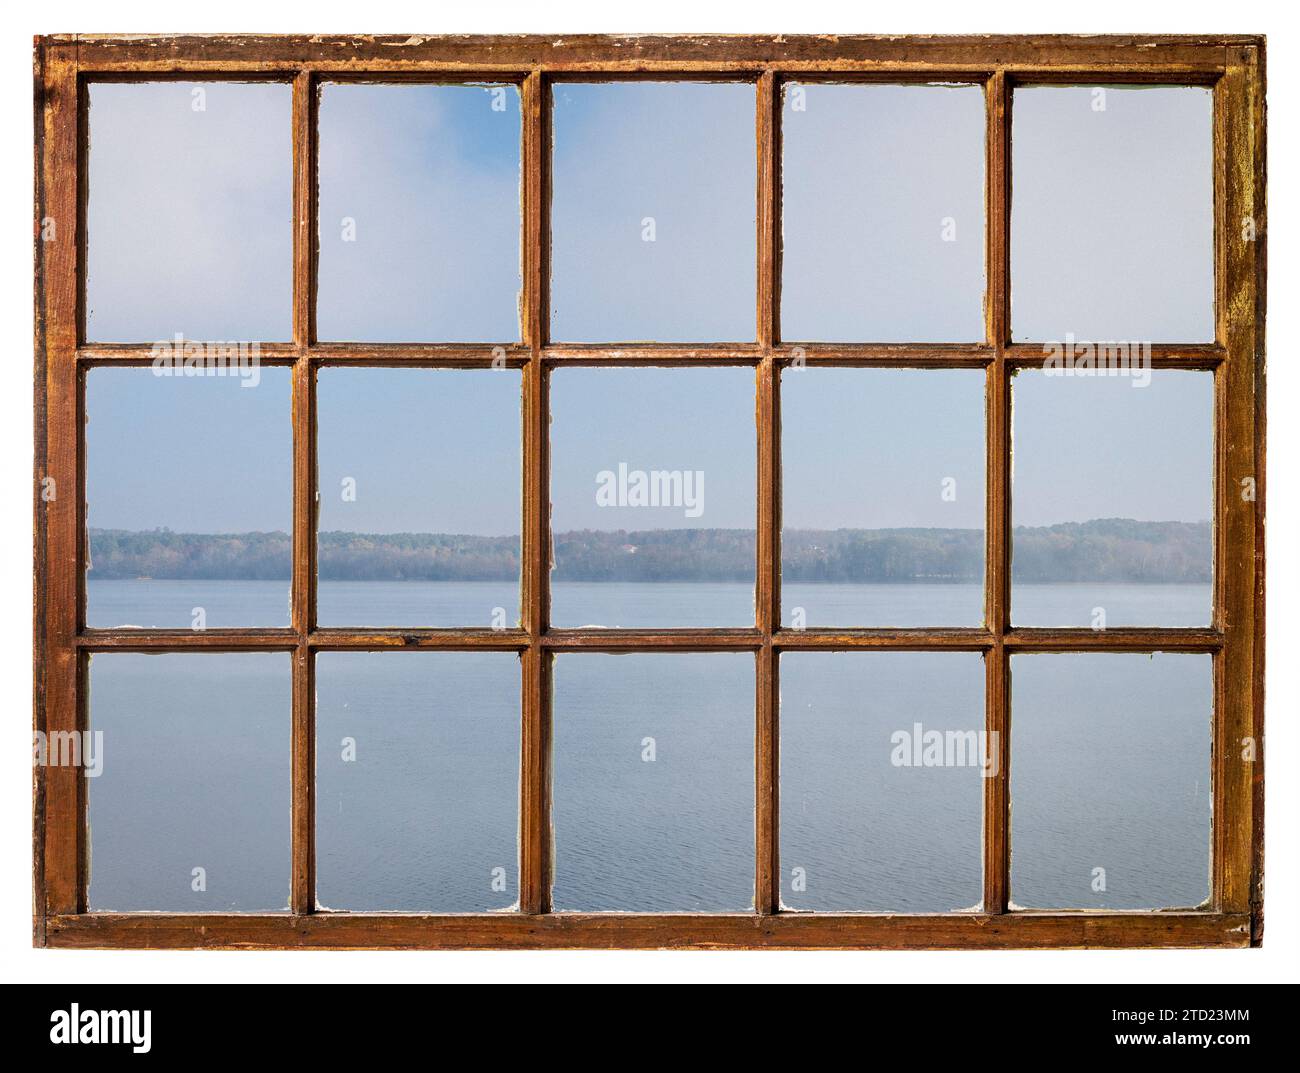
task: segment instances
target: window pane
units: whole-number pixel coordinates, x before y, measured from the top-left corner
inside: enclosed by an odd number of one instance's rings
[[[83,751],[88,777],[90,857],[89,904],[93,910],[193,912],[270,911],[287,910],[290,884],[291,730],[290,658],[284,653],[235,654],[95,654],[90,665],[90,748]]]
[[[1052,375],[1039,369],[1021,372],[1013,379],[1014,429],[1013,476],[1013,621],[1023,626],[1203,626],[1209,624],[1211,607],[1213,468],[1213,377],[1211,373],[1147,369],[1138,376]]]
[[[789,340],[916,342],[976,342],[983,341],[985,137],[984,94],[979,86],[921,86],[794,84],[785,88],[782,113],[782,338]]]
[[[1011,219],[1012,320],[1014,340],[1063,340],[1070,334],[1079,339],[1178,342],[1211,341],[1214,337],[1212,90],[1208,87],[1040,86],[1015,90],[1013,105],[1013,193]]]
[[[784,653],[781,658],[781,885],[783,905],[798,910],[933,913],[977,908],[983,900],[981,844],[983,776],[997,773],[985,760],[1000,754],[987,746],[984,731],[984,666],[979,653]]]
[[[515,627],[519,619],[521,375],[517,369],[439,370],[376,368],[353,369],[329,368],[320,371],[317,384],[319,465],[318,620],[324,626]]]
[[[553,902],[557,911],[710,912],[743,911],[752,907],[754,875],[754,694],[754,657],[748,654],[563,655],[555,661],[553,815],[555,846]]]
[[[756,470],[754,370],[750,368],[599,369],[559,370],[552,376],[552,515],[553,545],[552,622],[558,626],[660,627],[753,626],[754,618]]]
[[[510,908],[517,900],[520,697],[519,659],[513,653],[371,653],[322,653],[317,659],[317,902],[332,909],[384,911],[479,912]]]
[[[1208,654],[1023,654],[1012,657],[1011,844],[1011,898],[1018,907],[1136,909],[1198,906],[1209,897],[1211,791],[1212,659]]]
[[[644,340],[707,342],[753,340],[756,315],[756,192],[755,87],[751,84],[642,83],[558,84],[553,93],[551,338],[576,342]]]
[[[389,342],[514,342],[520,337],[518,306],[521,286],[520,111],[516,85],[330,85],[322,89],[319,119],[320,236],[317,329],[320,339]]]
[[[87,225],[86,337],[107,342],[171,341],[177,334],[196,340],[284,341],[291,337],[292,277],[292,222],[291,87],[286,84],[237,84],[227,82],[90,83]]]
[[[787,369],[782,376],[782,624],[788,627],[819,626],[911,627],[980,625],[983,621],[985,486],[984,376],[981,370],[838,369],[808,367]]]
[[[208,366],[206,371],[225,375],[181,376],[175,367],[92,369],[86,379],[86,487],[89,557],[86,616],[89,627],[131,626],[192,629],[289,626],[292,512],[292,450],[290,370],[249,364],[239,376],[233,366]]]

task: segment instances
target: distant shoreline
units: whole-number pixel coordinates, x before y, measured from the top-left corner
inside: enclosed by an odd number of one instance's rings
[[[1130,519],[1100,519],[1045,527],[1017,527],[1013,532],[1013,577],[1021,583],[1119,582],[1201,584],[1212,580],[1212,540],[1210,522],[1142,522]],[[894,529],[786,530],[782,535],[782,577],[790,583],[979,584],[984,576],[985,539],[983,529]],[[554,580],[599,582],[752,581],[756,569],[755,531],[742,528],[562,532],[553,535]],[[287,580],[291,575],[292,540],[285,532],[213,534],[90,529],[91,580]],[[318,563],[322,581],[516,581],[520,574],[519,538],[445,534],[382,534],[323,532],[318,537]]]

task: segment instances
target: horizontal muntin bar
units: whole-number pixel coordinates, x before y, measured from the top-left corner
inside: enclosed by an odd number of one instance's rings
[[[1068,911],[1000,914],[897,915],[804,913],[691,915],[586,913],[433,915],[327,912],[304,914],[88,914],[50,917],[46,925],[49,946],[92,948],[386,948],[390,949],[557,948],[767,948],[870,949],[1031,948],[1246,947],[1250,941],[1249,915],[1199,911],[1124,913]]]
[[[77,364],[84,367],[146,367],[152,365],[158,355],[154,351],[155,343],[107,344],[96,343],[79,346],[75,354]],[[291,366],[306,352],[293,343],[257,343],[256,363],[265,366]],[[168,363],[185,364],[185,357],[163,354]],[[205,358],[199,365],[220,367],[220,360]],[[218,342],[214,340],[191,339],[185,341],[204,344]],[[162,340],[170,346],[175,340]],[[250,340],[240,342],[255,343]]]
[[[528,364],[531,358],[530,348],[517,342],[506,344],[449,343],[445,344],[414,343],[392,344],[342,343],[328,342],[312,344],[305,350],[310,362],[316,367],[363,366],[414,366],[476,368],[488,366],[500,359],[509,368],[520,368]]]
[[[996,641],[991,631],[977,628],[962,628],[883,629],[877,628],[851,629],[833,628],[781,629],[774,632],[772,644],[783,651],[819,650],[896,649],[978,651],[994,648]]]
[[[90,652],[134,651],[162,653],[201,650],[217,652],[229,652],[254,650],[293,651],[300,641],[299,634],[291,629],[210,629],[206,630],[125,628],[97,629],[88,628],[81,631],[75,640],[76,648]]]
[[[997,72],[1006,72],[1013,86],[1060,85],[1128,85],[1213,86],[1226,71],[1227,59],[1143,64],[1121,60],[1112,63],[982,62],[962,64],[958,59],[934,63],[863,59],[789,60],[769,56],[746,60],[662,60],[602,59],[536,62],[505,67],[497,63],[462,60],[388,60],[378,58],[355,61],[285,57],[265,60],[190,58],[167,60],[107,55],[102,59],[86,55],[78,73],[84,82],[225,81],[288,83],[303,72],[320,82],[465,84],[474,83],[521,84],[536,70],[547,83],[633,81],[756,82],[769,69],[784,81],[851,82],[886,84],[984,84]]]
[[[930,344],[783,342],[773,348],[773,356],[784,366],[801,360],[810,365],[834,366],[957,367],[981,368],[995,362],[997,354],[996,348],[983,344]]]
[[[288,366],[304,356],[317,367],[357,365],[384,366],[481,367],[503,358],[507,367],[522,367],[530,361],[533,351],[523,344],[407,343],[319,343],[303,346],[287,343],[258,343],[258,363],[270,366]],[[782,342],[769,351],[784,366],[801,359],[811,365],[934,367],[983,367],[997,360],[998,349],[985,344],[935,344]],[[541,359],[549,365],[757,365],[767,352],[757,343],[687,344],[630,343],[573,344],[554,343],[541,348]],[[1227,360],[1227,348],[1215,343],[1191,344],[1151,343],[1150,358],[1153,367],[1212,370]],[[107,344],[95,343],[78,346],[75,359],[82,366],[148,366],[155,360],[154,343]],[[1006,364],[1020,368],[1041,367],[1049,355],[1049,343],[1015,343],[1002,348]],[[1078,339],[1079,346],[1091,341]]]
[[[679,629],[621,629],[589,627],[552,629],[542,634],[540,640],[543,647],[553,650],[579,650],[601,652],[680,650],[694,651],[758,650],[765,644],[762,632],[755,628]]]
[[[557,344],[542,347],[541,355],[544,362],[554,365],[674,365],[707,364],[755,365],[763,361],[764,350],[756,343],[685,344],[637,343],[609,344]]]
[[[520,651],[529,647],[529,633],[521,629],[497,630],[487,629],[403,628],[318,628],[308,635],[308,646],[316,651],[385,650],[477,650]]]
[[[1224,646],[1225,638],[1222,632],[1212,628],[1116,627],[1099,630],[1087,628],[1013,628],[1003,638],[1004,647],[1013,651],[1089,651],[1100,652],[1109,651],[1154,652],[1159,651],[1216,652]]]
[[[1150,342],[1150,360],[1153,367],[1190,369],[1214,369],[1228,358],[1226,348],[1216,343],[1194,344],[1177,344]],[[1049,348],[1058,341],[1010,344],[1003,350],[1006,364],[1021,368],[1042,367],[1049,356]],[[1110,340],[1089,340],[1080,338],[1075,341],[1076,346],[1082,346],[1088,343],[1099,344]],[[1119,340],[1134,345],[1141,344],[1143,340]]]

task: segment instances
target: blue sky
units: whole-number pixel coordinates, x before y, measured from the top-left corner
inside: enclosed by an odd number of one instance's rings
[[[318,336],[326,340],[398,342],[426,341],[513,342],[519,338],[520,250],[520,105],[516,86],[325,85],[320,99],[320,229]]]
[[[653,340],[665,342],[751,341],[755,338],[756,202],[755,91],[753,85],[680,83],[560,84],[553,90],[552,339],[573,342]],[[645,239],[647,220],[653,220],[653,242]]]
[[[558,84],[554,89],[553,338],[574,341],[752,341],[755,235],[754,87],[743,84]],[[288,338],[291,286],[290,90],[286,85],[95,84],[91,90],[88,336],[97,340]],[[330,340],[511,342],[518,338],[520,117],[515,87],[325,85],[321,100],[320,336]],[[983,109],[978,89],[839,85],[787,87],[784,116],[784,333],[787,339],[960,341],[978,338],[982,313]],[[1212,330],[1210,100],[1204,89],[1106,89],[1104,112],[1089,88],[1017,89],[1014,108],[1013,293],[1016,336],[1204,340]],[[322,527],[380,531],[433,530],[501,535],[519,530],[519,373],[322,370],[320,384]],[[754,525],[754,371],[730,370],[557,370],[552,379],[553,497],[556,528]],[[983,388],[978,372],[814,370],[784,374],[785,518],[787,526],[983,526]],[[213,531],[288,528],[290,409],[287,371],[266,369],[257,389],[218,379],[156,379],[148,371],[94,370],[88,384],[90,521],[97,526]],[[1140,391],[1124,379],[1051,381],[1031,372],[1015,378],[1015,522],[1034,525],[1102,516],[1197,520],[1210,516],[1211,377],[1168,373]],[[705,471],[705,514],[688,520],[680,510],[596,507],[596,475],[623,462],[633,468]],[[340,500],[342,477],[358,479],[357,502]],[[940,481],[955,478],[957,500],[940,498]]]
[[[1208,87],[1033,87],[1016,90],[1013,101],[1012,298],[1013,337],[1017,340],[1061,339],[1069,332],[1079,338],[1201,342],[1213,340],[1213,211],[1212,94]],[[1094,101],[1104,101],[1105,111],[1094,110]]]
[[[783,110],[783,197],[782,334],[786,340],[953,342],[983,341],[984,237],[984,105],[982,89],[973,86],[797,85],[786,88]]]
[[[190,338],[283,341],[291,336],[292,228],[291,88],[287,84],[165,83],[95,83],[90,88],[90,126],[87,293],[87,338],[107,342],[151,342],[183,332]]]

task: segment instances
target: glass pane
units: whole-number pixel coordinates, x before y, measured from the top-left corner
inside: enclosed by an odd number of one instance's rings
[[[1025,626],[1205,626],[1211,614],[1213,471],[1213,375],[1205,372],[1149,369],[1136,376],[1059,375],[1038,369],[1021,372],[1013,379],[1013,622]]]
[[[984,665],[977,653],[883,652],[879,653],[784,653],[781,658],[781,885],[783,905],[798,910],[930,913],[977,909],[982,901],[982,803],[985,775],[996,775],[997,748],[989,748],[984,729]]]
[[[752,368],[560,369],[552,376],[552,518],[553,542],[552,623],[558,626],[660,627],[753,626],[754,618],[756,483],[755,384]]]
[[[1214,337],[1213,170],[1212,91],[1209,87],[1129,86],[1040,86],[1015,90],[1012,115],[1013,192],[1011,219],[1012,324],[1015,341],[1077,339],[1176,342],[1211,341]]]
[[[1213,685],[1210,655],[1073,653],[1012,656],[1011,827],[1011,900],[1019,907],[1130,910],[1198,906],[1209,897]]]
[[[915,342],[978,342],[984,340],[984,260],[985,124],[983,88],[976,86],[933,86],[793,84],[784,89],[782,116],[782,339],[791,340]]]
[[[90,908],[103,911],[255,912],[287,910],[290,884],[291,716],[290,656],[284,653],[233,654],[95,654],[91,662],[89,700],[89,739],[83,752],[89,778]]]
[[[438,370],[377,368],[321,370],[317,382],[319,470],[318,621],[325,626],[515,627],[519,619],[521,472],[521,375],[518,369]]]
[[[383,911],[481,912],[510,908],[517,900],[520,697],[519,658],[511,653],[357,653],[322,653],[317,659],[317,902],[332,909]]]
[[[243,369],[207,365],[206,372],[224,375],[181,375],[175,367],[91,369],[86,380],[86,490],[89,555],[86,619],[90,627],[130,626],[192,629],[289,626],[292,543],[292,450],[290,369],[249,365]]]
[[[329,85],[322,89],[319,119],[320,230],[317,335],[326,340],[393,342],[514,342],[520,337],[518,306],[521,286],[520,111],[516,85]]]
[[[553,90],[551,338],[575,342],[647,340],[666,342],[753,341],[756,321],[756,194],[755,89],[752,84],[633,83],[559,84]]]
[[[184,82],[128,83],[90,83],[87,225],[86,337],[99,342],[148,342],[173,340],[177,334],[192,340],[284,341],[291,337],[292,287],[292,223],[291,86],[282,83]]]
[[[710,912],[743,911],[752,907],[754,883],[754,661],[751,654],[702,654],[564,655],[557,659],[554,672],[553,819],[555,850],[553,902],[557,911]]]
[[[985,488],[984,372],[977,370],[929,370],[803,367],[782,372],[782,624],[788,627],[854,626],[875,627],[970,626],[983,623]]]

